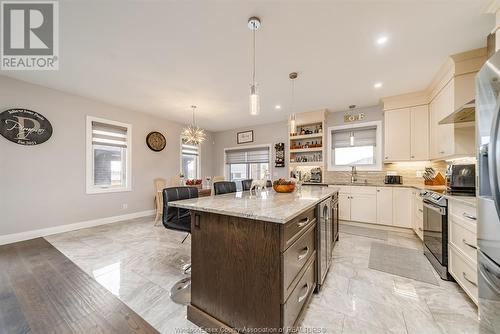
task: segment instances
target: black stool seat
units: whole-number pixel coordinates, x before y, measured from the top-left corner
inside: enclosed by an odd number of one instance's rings
[[[243,191],[247,191],[250,190],[250,189],[253,179],[246,179],[241,181],[242,185],[242,189]]]
[[[219,182],[215,182],[214,185],[214,191],[215,195],[217,195],[229,193],[233,193],[237,191],[235,182],[225,181],[221,181]]]
[[[186,209],[169,206],[169,203],[174,201],[193,198],[198,198],[198,188],[194,187],[170,187],[163,190],[163,199],[164,207],[162,221],[165,228],[179,231],[190,232],[191,230],[191,217],[190,210]]]

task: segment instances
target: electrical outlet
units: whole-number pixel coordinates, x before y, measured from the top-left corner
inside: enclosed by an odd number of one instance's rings
[[[128,208],[128,204],[127,203],[123,203],[125,204],[122,204],[122,209],[127,209]]]

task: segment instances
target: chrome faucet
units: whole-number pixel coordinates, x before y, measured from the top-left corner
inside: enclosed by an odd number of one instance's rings
[[[351,166],[351,183],[355,183],[357,180],[357,175],[356,166],[352,165],[354,166]]]

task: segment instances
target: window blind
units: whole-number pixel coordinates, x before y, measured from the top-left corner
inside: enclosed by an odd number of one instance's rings
[[[125,148],[127,147],[127,128],[113,125],[109,124],[92,121],[92,145],[98,145],[109,146]]]
[[[259,148],[227,150],[226,153],[226,164],[234,164],[255,163],[269,163],[269,147],[257,147]]]
[[[354,129],[337,130],[332,132],[332,144],[333,148],[351,147],[368,146],[376,146],[376,126],[369,126],[371,127],[352,128]],[[354,139],[351,144],[351,135]]]
[[[188,143],[183,137],[182,142],[182,148],[181,146],[182,155],[186,155],[197,156],[199,155],[199,146]]]

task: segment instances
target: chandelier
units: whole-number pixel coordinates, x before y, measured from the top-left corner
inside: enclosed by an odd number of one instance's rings
[[[195,111],[197,107],[194,104],[193,106],[191,106],[193,115],[192,124],[183,129],[182,134],[183,137],[186,142],[191,144],[198,145],[202,143],[206,138],[206,134],[205,134],[204,130],[198,127],[195,122]]]

